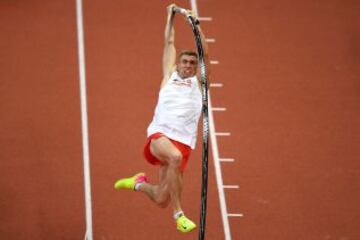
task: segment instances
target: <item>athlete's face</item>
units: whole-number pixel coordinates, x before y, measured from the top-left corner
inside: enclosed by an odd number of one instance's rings
[[[179,74],[182,78],[186,78],[191,77],[195,75],[197,70],[197,59],[195,56],[187,55],[182,55],[179,60],[179,62],[177,66],[177,69]]]

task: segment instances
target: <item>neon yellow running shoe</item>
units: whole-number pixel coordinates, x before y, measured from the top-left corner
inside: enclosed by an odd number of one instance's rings
[[[114,187],[116,189],[126,189],[135,190],[135,185],[138,183],[147,182],[147,178],[145,174],[146,173],[139,173],[131,177],[127,178],[120,179],[115,182]]]
[[[185,233],[189,232],[196,228],[196,224],[189,219],[184,215],[183,215],[176,219],[177,229],[182,232]]]

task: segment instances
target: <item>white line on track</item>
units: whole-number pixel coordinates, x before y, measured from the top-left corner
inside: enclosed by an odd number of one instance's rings
[[[217,41],[213,38],[206,38],[205,41],[209,43],[214,43]]]
[[[197,1],[195,0],[191,0],[190,2],[192,10],[195,12],[196,16],[200,16],[197,14],[199,14],[197,6]]]
[[[82,133],[83,154],[84,180],[85,202],[86,222],[86,226],[85,239],[89,240],[93,240],[92,217],[91,190],[90,167],[89,144],[88,124],[87,113],[86,85],[85,55],[83,21],[82,0],[76,0],[77,31],[78,43],[79,78],[80,82],[80,89],[81,111]]]
[[[237,185],[223,185],[223,188],[230,189],[237,189],[240,187]]]
[[[210,87],[217,87],[218,88],[223,87],[223,84],[221,83],[210,83]]]
[[[238,213],[228,213],[227,216],[230,217],[242,217],[245,216],[241,213],[237,214]]]
[[[225,240],[231,240],[231,235],[228,216],[226,203],[224,190],[222,186],[223,186],[223,181],[221,167],[219,159],[219,154],[216,136],[215,133],[216,133],[213,115],[211,109],[212,109],[211,100],[211,95],[209,90],[208,95],[209,118],[210,141],[211,139],[212,150],[214,162],[216,179],[219,196],[220,207],[222,218],[224,230]],[[197,7],[197,1],[195,0],[191,0],[191,6],[196,15],[199,16],[199,13]]]
[[[210,64],[214,65],[218,65],[219,63],[219,61],[215,60],[210,60]]]
[[[214,20],[210,17],[198,17],[198,20],[201,21],[211,21]]]
[[[232,158],[220,158],[220,160],[219,158],[220,162],[233,162],[236,160]]]
[[[222,107],[214,107],[213,106],[212,111],[226,111],[226,108]]]
[[[228,132],[216,132],[215,135],[218,136],[229,136],[232,134]]]
[[[209,111],[209,119],[210,135],[212,147],[213,158],[214,162],[216,179],[217,183],[217,190],[218,188],[220,207],[221,211],[224,230],[225,238],[225,240],[231,240],[231,235],[228,217],[227,214],[227,209],[224,190],[222,186],[223,186],[223,182],[221,166],[220,164],[218,148],[214,121],[212,111]],[[209,90],[208,103],[210,110],[211,108],[211,101],[210,92]]]

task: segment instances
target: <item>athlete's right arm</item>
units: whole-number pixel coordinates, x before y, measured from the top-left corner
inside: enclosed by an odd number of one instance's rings
[[[163,79],[161,85],[162,88],[170,77],[171,73],[174,71],[176,58],[176,51],[174,43],[175,37],[175,33],[173,25],[173,21],[174,19],[175,13],[172,9],[177,5],[173,4],[172,4],[167,7],[168,16],[167,17],[167,21],[165,29],[165,37],[163,57]]]

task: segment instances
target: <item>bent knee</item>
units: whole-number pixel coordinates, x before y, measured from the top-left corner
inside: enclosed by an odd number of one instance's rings
[[[176,151],[172,153],[169,157],[168,162],[169,166],[178,168],[176,167],[180,166],[181,160],[182,162],[183,157],[181,153],[182,152]]]

